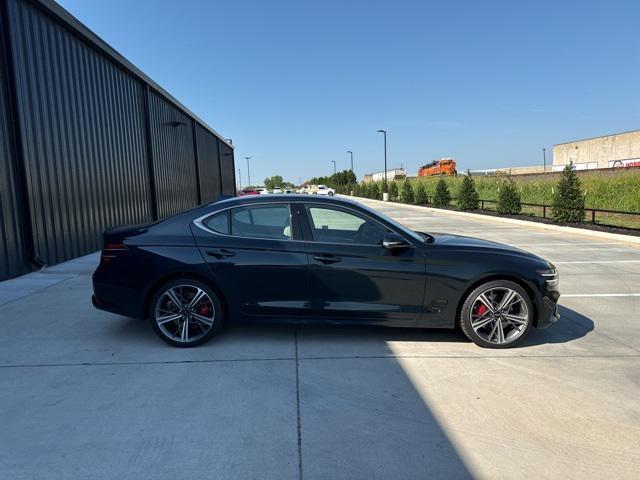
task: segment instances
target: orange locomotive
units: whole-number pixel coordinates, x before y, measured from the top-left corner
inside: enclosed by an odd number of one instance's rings
[[[440,160],[434,161],[430,163],[419,168],[418,173],[419,177],[431,176],[440,175],[456,175],[457,173],[455,160],[452,158],[443,158]]]

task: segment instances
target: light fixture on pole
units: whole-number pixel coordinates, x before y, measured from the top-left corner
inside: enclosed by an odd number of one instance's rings
[[[383,133],[384,137],[384,178],[383,193],[387,193],[388,192],[387,183],[387,134],[386,130],[381,129],[376,132],[379,133]]]
[[[335,176],[336,173],[336,164],[335,160],[330,161],[332,162],[333,166],[333,172]]]
[[[349,150],[347,153],[350,154],[350,169],[352,173],[353,171],[353,152]]]

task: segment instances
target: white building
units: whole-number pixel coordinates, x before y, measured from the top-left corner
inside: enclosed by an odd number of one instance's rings
[[[560,171],[571,161],[578,170],[632,166],[640,166],[640,130],[632,131],[553,145],[553,171]]]

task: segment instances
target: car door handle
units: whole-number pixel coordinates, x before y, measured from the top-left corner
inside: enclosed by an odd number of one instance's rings
[[[235,256],[235,253],[232,252],[225,249],[214,249],[212,250],[208,250],[206,251],[207,255],[214,257],[218,259],[221,259]]]
[[[340,257],[332,255],[327,254],[323,254],[321,255],[315,255],[313,258],[318,261],[327,264],[336,263],[341,261],[342,260]]]

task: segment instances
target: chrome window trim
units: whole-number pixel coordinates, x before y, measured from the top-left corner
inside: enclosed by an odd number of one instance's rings
[[[236,205],[223,208],[203,215],[192,221],[194,225],[204,231],[221,237],[254,239],[256,240],[281,241],[327,245],[355,246],[368,247],[375,247],[384,248],[378,245],[353,243],[324,242],[315,240],[282,239],[278,239],[259,237],[244,237],[216,232],[206,227],[203,222],[208,217],[236,208],[240,208],[250,206],[263,206],[261,205]],[[306,209],[311,205],[316,205],[325,206],[320,202],[309,202],[301,199],[288,202],[284,201],[280,202],[269,202],[264,204],[264,206],[273,205],[279,205],[283,204],[288,205],[291,221],[292,219],[292,204],[300,204]],[[370,219],[375,223],[380,225],[384,228],[399,233],[394,229],[387,226],[374,219],[367,213],[360,212],[348,206],[336,205],[337,209],[342,209]],[[414,242],[409,241],[408,248],[415,248]],[[400,235],[406,239],[403,231]]]

